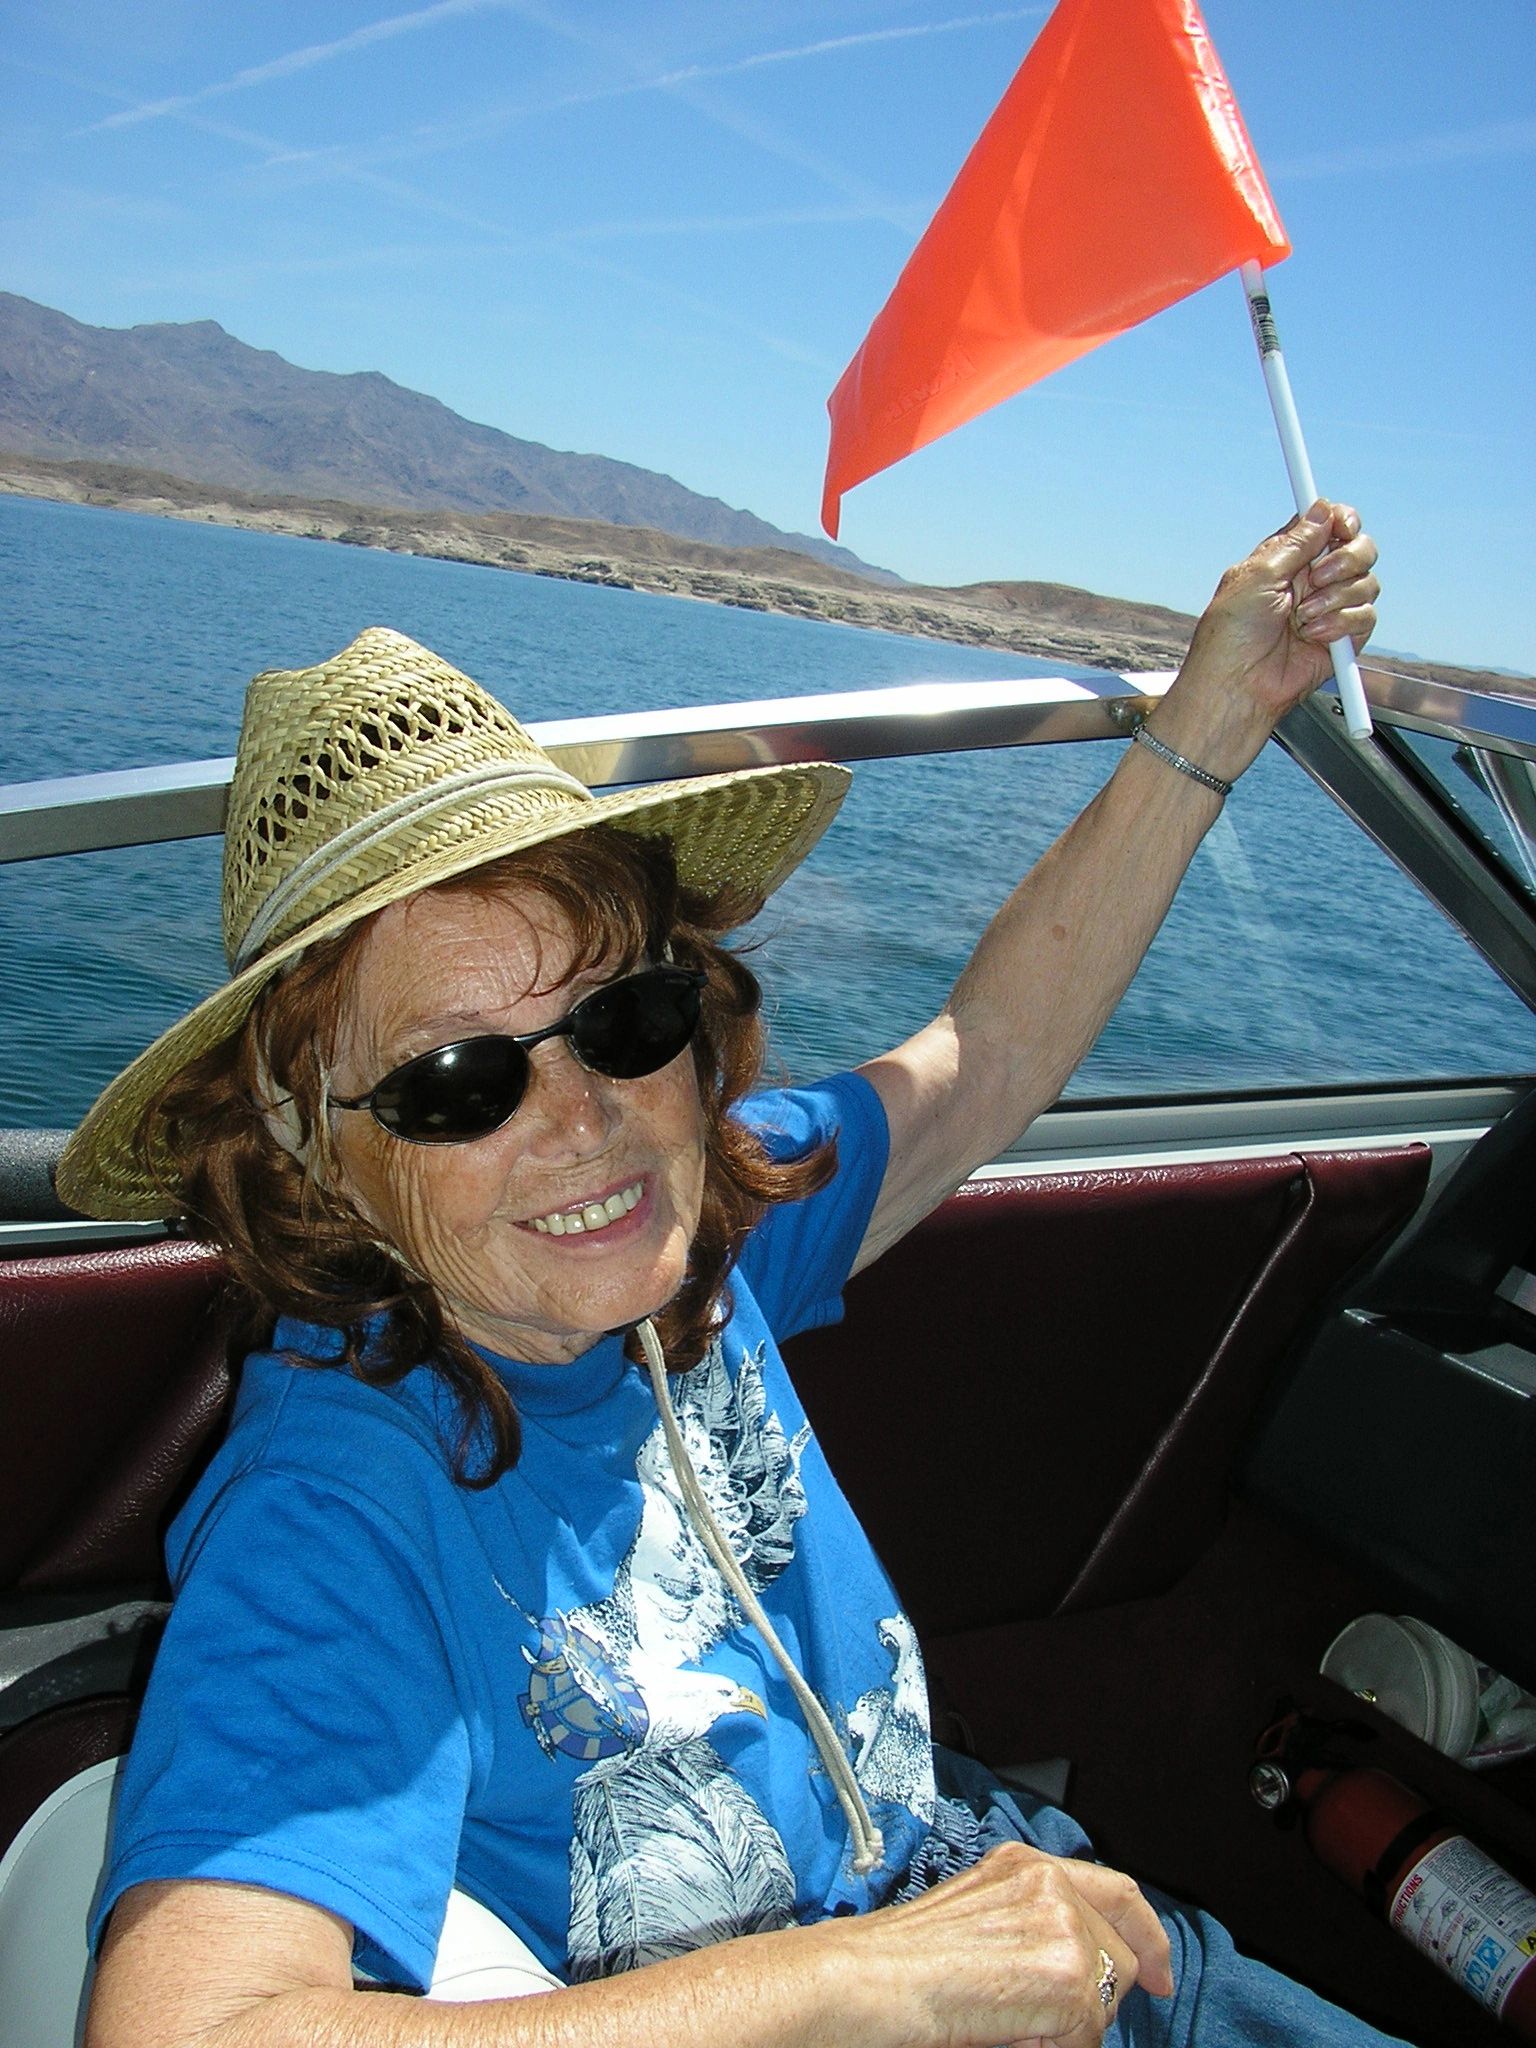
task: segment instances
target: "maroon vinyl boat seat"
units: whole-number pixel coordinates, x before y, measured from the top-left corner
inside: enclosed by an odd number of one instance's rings
[[[1150,1169],[979,1178],[940,1208],[899,1251],[851,1283],[844,1324],[794,1340],[787,1354],[825,1449],[922,1631],[948,1637],[1138,1596],[1176,1581],[1222,1527],[1235,1449],[1288,1344],[1328,1291],[1417,1205],[1427,1173],[1426,1149],[1412,1146]],[[232,1387],[222,1261],[208,1247],[173,1238],[137,1247],[0,1261],[0,1602],[11,1625],[163,1591],[163,1528],[219,1437]],[[113,1754],[128,1732],[120,1678],[97,1688],[115,1697],[65,1700],[0,1738],[0,1812],[12,1826],[79,1764]]]
[[[44,1800],[83,1770],[124,1753],[157,1629],[154,1601],[167,1592],[161,1547],[164,1524],[220,1434],[232,1387],[222,1259],[205,1246],[169,1239],[121,1250],[87,1251],[0,1261],[0,1550],[0,1622],[37,1644],[38,1669],[24,1670],[0,1697],[0,1856]],[[99,1632],[80,1618],[101,1615]]]
[[[1410,1144],[1215,1162],[973,1179],[889,1256],[850,1282],[843,1324],[795,1339],[785,1353],[822,1445],[922,1634],[948,1635],[1145,1597],[1177,1582],[1222,1528],[1237,1453],[1289,1347],[1340,1281],[1412,1216],[1428,1181],[1428,1148]]]
[[[1427,1177],[1427,1148],[1411,1145],[1148,1168],[977,1177],[848,1289],[844,1323],[794,1340],[787,1354],[828,1456],[921,1625],[947,1631],[1127,1598],[1179,1574],[1215,1531],[1237,1442],[1295,1333],[1346,1273],[1414,1211]],[[0,1594],[75,1594],[160,1584],[163,1525],[214,1443],[231,1399],[230,1320],[216,1251],[170,1238],[137,1247],[0,1261]]]
[[[1227,1680],[1230,1616],[1248,1614],[1247,1576],[1234,1603],[1209,1593],[1242,1564],[1246,1508],[1228,1514],[1238,1449],[1293,1343],[1349,1273],[1412,1216],[1427,1178],[1427,1148],[1406,1145],[1187,1165],[978,1178],[848,1289],[846,1322],[796,1339],[785,1350],[824,1448],[925,1637],[940,1710],[988,1756],[1075,1754],[1084,1821],[1135,1838],[1135,1803],[1118,1777],[1124,1668],[1143,1662],[1140,1699],[1167,1668],[1159,1592],[1173,1586],[1181,1664],[1193,1654],[1192,1615],[1213,1638],[1203,1675]],[[173,1240],[0,1263],[0,1626],[15,1627],[164,1592],[163,1530],[219,1438],[231,1391],[228,1314],[218,1253]],[[55,1790],[126,1749],[142,1671],[126,1693],[114,1678],[16,1719],[0,1691],[0,1854]],[[1206,1816],[1200,1870],[1223,1873],[1240,1920],[1245,1893],[1227,1870],[1238,1833],[1201,1779],[1187,1809]],[[1263,1926],[1275,1921],[1267,1854],[1255,1879]],[[1242,1671],[1232,1671],[1238,1731],[1251,1708]],[[1305,1578],[1287,1572],[1279,1583],[1303,1600]],[[1146,1837],[1165,1848],[1159,1815],[1150,1815]]]
[[[161,1537],[167,1510],[199,1468],[225,1419],[232,1385],[222,1259],[205,1245],[168,1239],[121,1250],[91,1251],[0,1262],[0,1410],[6,1425],[0,1448],[0,1593],[61,1594],[162,1584]]]
[[[94,1765],[125,1755],[130,1743],[136,1704],[128,1695],[115,1692],[72,1701],[51,1708],[0,1735],[0,1859],[25,1824],[54,1792]]]

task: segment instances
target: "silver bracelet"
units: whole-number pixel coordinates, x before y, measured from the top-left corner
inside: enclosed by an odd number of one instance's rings
[[[1186,775],[1224,799],[1231,794],[1234,784],[1199,766],[1168,746],[1153,734],[1144,722],[1139,721],[1133,728],[1131,735],[1133,741],[1146,747],[1169,766]]]

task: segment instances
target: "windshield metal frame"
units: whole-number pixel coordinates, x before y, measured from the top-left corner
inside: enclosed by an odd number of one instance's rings
[[[561,767],[596,789],[810,759],[862,760],[1124,738],[1136,717],[1152,711],[1173,675],[1083,671],[1071,676],[986,682],[943,682],[531,724],[529,730]],[[1275,740],[1420,888],[1524,1002],[1536,1011],[1536,906],[1463,822],[1393,732],[1399,727],[1455,740],[1495,766],[1501,756],[1536,760],[1536,697],[1470,690],[1367,664],[1363,671],[1379,732],[1363,746],[1347,738],[1336,696],[1321,691],[1282,722]],[[204,836],[222,832],[233,757],[0,786],[0,863]]]

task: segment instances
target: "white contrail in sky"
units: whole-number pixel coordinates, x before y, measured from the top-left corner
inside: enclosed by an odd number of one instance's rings
[[[292,75],[382,41],[430,27],[443,20],[481,10],[488,5],[504,5],[506,0],[435,0],[433,5],[370,23],[332,42],[306,46],[189,93],[137,105],[113,114],[94,124],[97,129],[112,129],[183,112],[206,101],[268,81]]]
[[[761,116],[696,90],[702,85],[764,67],[801,62],[857,48],[981,28],[1046,15],[1045,5],[1004,8],[923,23],[870,30],[708,64],[690,64],[659,73],[646,69],[634,50],[617,39],[582,28],[537,0],[508,0],[526,20],[607,60],[621,63],[630,75],[608,83],[571,92],[546,107],[526,104],[493,110],[468,122],[444,122],[416,131],[400,145],[369,148],[349,158],[354,167],[428,152],[438,147],[461,147],[469,131],[483,136],[507,124],[546,112],[664,90],[682,99],[703,118],[822,182],[854,202],[865,215],[883,220],[910,239],[917,233],[910,210],[886,199],[831,158],[788,137]],[[278,161],[304,162],[306,153],[295,152]],[[323,165],[327,151],[314,152],[312,160]]]
[[[1420,169],[1457,162],[1526,155],[1536,152],[1536,120],[1525,119],[1494,123],[1452,133],[1388,141],[1378,144],[1360,144],[1281,161],[1267,167],[1272,180],[1279,182]]]
[[[541,247],[572,267],[607,276],[644,291],[666,303],[681,306],[718,326],[744,336],[766,351],[831,375],[839,368],[789,338],[757,326],[732,307],[718,305],[574,247],[560,239],[531,236],[375,172],[356,170],[337,173],[357,184],[374,189],[404,205],[482,235],[490,246],[515,253]],[[175,108],[171,116],[198,130],[216,135],[269,161],[282,149],[274,138],[229,126],[200,113]],[[0,50],[0,63],[11,63],[41,75],[61,78],[78,90],[131,105],[130,95],[101,81],[70,76],[31,64]]]
[[[599,221],[561,230],[545,231],[541,238],[545,243],[696,235],[703,233],[724,234],[821,225],[846,225],[868,219],[867,209],[851,205],[775,209],[747,214],[720,214]]]
[[[551,100],[512,102],[476,114],[415,126],[408,135],[359,147],[343,144],[282,151],[271,160],[274,166],[344,162],[351,167],[366,167],[464,147],[508,126],[558,112],[654,92],[671,91],[772,66],[801,62],[871,45],[927,37],[1040,17],[1048,11],[1044,5],[1008,8],[925,23],[861,32],[712,63],[692,63],[661,72],[643,70],[634,54],[612,39],[584,33],[541,7],[518,0],[507,0],[518,12],[548,32],[610,60],[617,58],[629,68],[629,76],[563,93]],[[706,118],[718,119],[717,106],[695,103]]]
[[[853,33],[780,50],[764,52],[712,65],[694,64],[633,84],[625,90],[666,88],[696,81],[734,75],[766,66],[794,62],[878,43],[914,39],[1042,16],[1048,11],[1044,5],[1010,8],[927,23]]]

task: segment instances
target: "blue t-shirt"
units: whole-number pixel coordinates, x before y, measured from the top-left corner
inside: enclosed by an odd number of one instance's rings
[[[422,1367],[391,1388],[291,1365],[283,1355],[336,1356],[337,1333],[286,1322],[245,1367],[232,1428],[169,1536],[174,1604],[122,1786],[111,1864],[94,1929],[126,1887],[150,1879],[205,1877],[258,1885],[310,1900],[353,1924],[358,1968],[409,1988],[428,1984],[449,1891],[456,1883],[516,1930],[551,1969],[578,1978],[607,1974],[716,1940],[878,1904],[903,1883],[934,1818],[935,1796],[920,1653],[891,1588],[817,1448],[778,1351],[778,1340],[832,1320],[884,1174],[889,1136],[878,1097],[859,1076],[753,1099],[749,1116],[782,1158],[837,1134],[840,1170],[820,1194],[768,1211],[733,1272],[731,1323],[696,1368],[672,1379],[673,1402],[707,1497],[774,1626],[832,1718],[887,1847],[868,1878],[853,1874],[846,1821],[785,1679],[728,1589],[684,1511],[648,1380],[614,1335],[562,1368],[498,1360],[524,1426],[521,1461],[489,1490],[456,1486],[448,1466],[453,1420],[437,1377]]]

